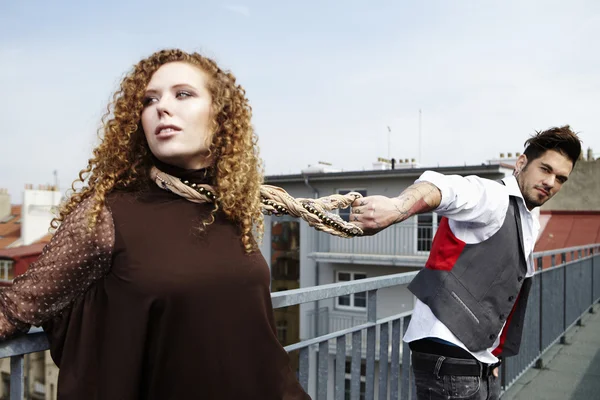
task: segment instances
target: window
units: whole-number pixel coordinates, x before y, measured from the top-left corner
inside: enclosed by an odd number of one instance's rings
[[[344,309],[354,310],[358,310],[362,311],[366,310],[367,302],[366,292],[360,292],[347,295],[339,296],[337,299],[337,308]],[[368,278],[365,273],[348,272],[338,271],[336,279],[337,282],[344,282]]]
[[[10,396],[10,374],[2,372],[1,375],[2,386],[2,390],[0,400],[9,400]]]
[[[283,344],[287,343],[287,331],[288,329],[286,320],[280,320],[276,322],[276,330],[278,339],[281,344]]]
[[[363,197],[367,197],[367,190],[363,189],[341,189],[337,191],[338,193],[343,195],[347,194],[351,192],[356,192],[360,193]],[[344,221],[349,222],[351,208],[349,207],[345,209],[339,209],[338,211],[339,215]]]
[[[417,251],[422,252],[427,252],[431,251],[432,241],[440,221],[442,217],[440,215],[433,213],[426,213],[417,215]]]
[[[11,260],[0,260],[0,280],[7,281],[12,281],[14,277],[14,267],[13,269],[14,262]]]
[[[351,360],[347,360],[345,364],[345,400],[351,400],[351,386],[352,382],[351,369]],[[366,365],[365,360],[361,360],[360,371],[360,387],[359,400],[365,400],[366,384]]]

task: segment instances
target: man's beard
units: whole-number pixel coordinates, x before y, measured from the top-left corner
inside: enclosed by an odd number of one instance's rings
[[[541,201],[536,197],[532,196],[528,193],[523,193],[523,197],[526,205],[529,210],[531,210],[536,207],[538,207],[544,204],[547,200],[547,199]],[[531,189],[534,190],[536,189]]]
[[[522,194],[525,201],[526,205],[530,210],[536,207],[539,207],[546,203],[551,197],[549,189],[542,187],[538,187],[548,193],[541,201],[537,195],[537,191],[538,185],[532,186],[530,191],[522,191]]]

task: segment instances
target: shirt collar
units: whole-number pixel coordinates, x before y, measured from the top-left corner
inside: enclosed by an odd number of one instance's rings
[[[510,196],[514,196],[519,199],[520,207],[528,213],[530,213],[535,216],[539,218],[539,207],[535,208],[531,211],[527,208],[523,196],[516,179],[514,176],[508,176],[502,179],[503,183],[504,182]],[[537,218],[534,218],[534,225],[536,222],[539,229],[539,221],[537,221]]]
[[[523,198],[522,194],[516,179],[514,176],[506,176],[506,177],[502,179],[505,185],[508,190],[508,194],[512,196],[518,197],[524,201]]]

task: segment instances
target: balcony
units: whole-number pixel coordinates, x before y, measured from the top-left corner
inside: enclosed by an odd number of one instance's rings
[[[358,237],[351,240],[334,236],[321,232],[311,232],[317,236],[316,241],[319,245],[309,256],[319,262],[360,262],[364,264],[391,265],[400,265],[410,267],[419,267],[424,265],[431,248],[432,240],[437,229],[437,225],[427,224],[417,224],[415,217],[400,224],[396,224],[373,236]]]
[[[529,299],[520,354],[507,360],[502,365],[500,374],[503,390],[503,399],[529,398],[536,393],[544,399],[589,398],[597,393],[597,372],[600,367],[600,320],[599,316],[589,315],[597,310],[600,297],[600,244],[591,245],[534,254],[538,267]],[[408,284],[415,277],[416,271],[360,280],[272,293],[273,307],[279,308],[361,292],[367,292],[367,309],[366,320],[337,318],[332,321],[327,317],[326,331],[317,331],[317,336],[286,347],[287,352],[298,352],[299,358],[298,376],[301,384],[315,400],[334,399],[408,399],[415,392],[411,380],[409,347],[400,340],[411,318],[410,311],[377,320],[377,294],[380,289]],[[11,357],[10,400],[24,399],[23,354],[45,350],[48,345],[42,332],[32,330],[28,335],[5,342],[0,347],[0,358]],[[586,350],[586,359],[573,365],[573,358],[564,360],[561,387],[553,387],[546,369],[533,369],[561,362],[561,356],[555,356],[557,345],[574,342],[571,335],[574,329],[595,341]],[[544,258],[552,260],[552,267],[541,269]],[[324,320],[326,314],[321,309],[317,314],[319,321]],[[582,373],[573,373],[574,368]]]

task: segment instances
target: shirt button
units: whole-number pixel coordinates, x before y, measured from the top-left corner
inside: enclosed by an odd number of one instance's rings
[[[510,296],[508,299],[509,302],[512,302],[514,300],[514,296]]]
[[[505,315],[504,314],[500,314],[499,318],[500,320],[504,320],[505,319]]]
[[[493,334],[489,335],[489,339],[493,340],[494,338],[495,340],[495,336],[496,335]]]
[[[521,276],[518,277],[518,282],[521,282],[523,279],[523,277]]]

